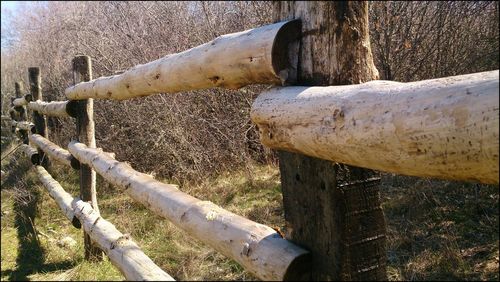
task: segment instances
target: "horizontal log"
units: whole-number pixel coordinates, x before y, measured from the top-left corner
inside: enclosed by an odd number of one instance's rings
[[[79,228],[83,225],[84,229],[98,245],[109,257],[112,263],[122,272],[126,279],[133,281],[175,281],[172,277],[167,274],[152,262],[131,239],[119,232],[112,224],[100,217],[99,213],[93,210],[90,204],[84,202],[77,198],[74,198],[62,188],[60,184],[41,166],[37,165],[35,169],[39,178],[48,191],[50,195],[57,203],[65,215],[75,226]]]
[[[225,210],[208,201],[202,201],[180,191],[176,186],[159,182],[149,175],[135,171],[126,163],[117,161],[108,154],[99,149],[89,148],[84,144],[73,141],[69,144],[68,149],[79,161],[92,167],[105,179],[112,184],[124,188],[124,192],[156,213],[168,219],[174,224],[192,236],[204,242],[223,254],[233,259],[262,280],[282,280],[288,277],[293,277],[295,272],[304,272],[308,264],[308,252],[281,237],[274,229],[254,222]]]
[[[46,115],[48,116],[67,117],[69,116],[68,111],[67,113],[66,107],[69,101],[59,101],[45,102],[38,100],[34,102],[31,102],[28,104],[28,108],[38,112],[40,114]]]
[[[270,148],[302,153],[306,155],[361,167],[407,175],[479,182],[493,184],[499,184],[499,70],[487,72],[406,83],[386,81],[374,81],[356,85],[321,87],[285,87],[272,89],[261,94],[252,105],[251,119],[259,127],[261,142]]]
[[[27,105],[29,101],[26,100],[25,97],[22,97],[14,99],[12,103],[14,107],[18,107]]]
[[[54,143],[49,140],[38,134],[31,134],[29,137],[30,142],[31,142],[37,147],[47,154],[51,160],[54,160],[63,164],[70,166],[75,169],[79,169],[79,162],[66,150],[60,147]]]
[[[94,98],[122,100],[159,93],[173,93],[183,91],[220,87],[234,89],[251,84],[280,84],[293,82],[296,76],[294,72],[296,60],[288,58],[297,55],[298,48],[293,47],[300,34],[300,20],[294,20],[269,25],[236,33],[221,36],[210,42],[180,53],[168,55],[160,59],[143,65],[139,65],[121,74],[108,77],[103,77],[87,82],[80,83],[64,90],[68,99],[75,100]]]
[[[79,218],[85,231],[96,244],[107,254],[111,261],[129,281],[175,281],[172,277],[159,268],[153,261],[143,253],[136,243],[131,240],[130,236],[123,234],[119,231],[109,222],[103,219],[97,211],[93,210],[90,204],[80,200],[73,202],[73,208],[77,217]]]
[[[26,144],[22,144],[20,147],[20,150],[29,158],[33,165],[38,165],[40,162],[40,158],[38,153],[37,150],[30,146]]]
[[[75,216],[73,211],[72,202],[79,199],[74,199],[70,194],[66,192],[56,180],[47,172],[43,166],[37,165],[35,168],[35,172],[36,172],[40,180],[44,186],[48,191],[50,196],[54,199],[64,214],[72,223],[76,228],[80,228],[81,226],[80,222]]]
[[[34,124],[30,122],[25,121],[21,121],[17,122],[16,121],[12,121],[12,124],[16,126],[18,128],[22,130],[31,131],[31,128],[34,127]]]

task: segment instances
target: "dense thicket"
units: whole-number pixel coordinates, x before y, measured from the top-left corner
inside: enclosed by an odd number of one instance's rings
[[[84,54],[92,56],[94,77],[111,75],[137,65],[205,43],[220,35],[271,23],[271,2],[213,2],[209,1],[187,2],[57,2],[27,3],[15,14],[7,28],[2,24],[1,80],[2,102],[2,115],[7,113],[15,81],[21,80],[27,83],[27,67],[41,66],[44,100],[64,100],[64,88],[72,84],[71,60],[75,55]],[[271,161],[272,157],[260,144],[254,127],[249,120],[249,111],[252,101],[265,86],[253,86],[234,91],[218,89],[174,94],[163,94],[120,102],[95,100],[95,113],[97,146],[116,153],[119,160],[126,160],[139,170],[181,180],[195,180],[207,175],[229,169],[243,166],[251,161]],[[382,79],[402,81],[409,81],[498,69],[498,2],[449,2],[374,2],[370,4],[371,37],[373,54]],[[65,147],[75,132],[73,120],[59,118],[50,118],[51,139]]]

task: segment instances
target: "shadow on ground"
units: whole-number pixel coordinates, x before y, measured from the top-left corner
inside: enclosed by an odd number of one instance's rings
[[[28,276],[37,273],[44,273],[63,270],[71,268],[76,264],[72,261],[66,261],[55,263],[45,263],[45,249],[41,246],[37,236],[35,219],[37,214],[37,206],[40,195],[36,185],[26,176],[31,164],[23,158],[16,160],[18,158],[12,158],[10,162],[5,167],[6,170],[11,172],[2,181],[2,190],[7,189],[13,190],[14,200],[13,206],[14,216],[14,225],[17,231],[18,245],[16,263],[15,269],[2,270],[1,276],[6,277],[10,281],[25,281],[30,280]],[[19,156],[20,152],[15,153]]]

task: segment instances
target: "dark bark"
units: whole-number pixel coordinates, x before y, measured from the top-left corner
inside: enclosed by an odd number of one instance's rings
[[[43,100],[41,88],[41,76],[39,67],[32,67],[28,69],[29,75],[30,92],[33,100]],[[46,120],[45,116],[42,115],[35,111],[33,111],[33,121],[35,125],[35,132],[40,135],[48,139],[48,132]],[[42,150],[38,149],[38,153],[40,157],[40,162],[42,166],[46,168],[50,165],[49,160]]]

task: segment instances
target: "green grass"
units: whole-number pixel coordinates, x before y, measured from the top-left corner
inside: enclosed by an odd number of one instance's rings
[[[498,280],[498,186],[483,186],[478,190],[471,184],[458,183],[385,175],[383,179],[381,194],[388,225],[388,275],[391,280]],[[2,161],[2,169],[8,173],[2,180],[1,280],[124,280],[123,276],[107,259],[98,263],[86,262],[83,258],[82,231],[72,226],[29,169],[30,165],[22,154],[16,153]],[[223,256],[162,218],[154,214],[118,190],[106,183],[98,176],[98,198],[102,217],[114,224],[122,233],[127,233],[157,265],[178,280],[257,280],[237,263]],[[273,227],[284,227],[282,200],[278,168],[271,166],[256,166],[243,171],[224,174],[214,178],[209,178],[200,183],[187,185],[180,189],[200,199],[210,201],[240,215]],[[76,173],[58,165],[54,165],[49,171],[70,194],[78,196],[78,178]],[[78,242],[74,247],[61,247],[56,243],[67,235]],[[2,151],[7,147],[2,144]],[[29,217],[34,224],[33,229]]]

